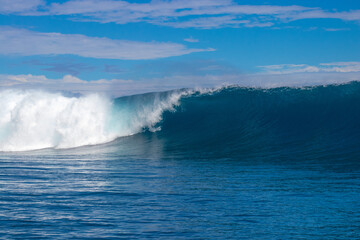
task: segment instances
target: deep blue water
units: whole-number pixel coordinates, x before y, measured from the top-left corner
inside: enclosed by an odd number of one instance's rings
[[[283,88],[266,90],[232,87],[205,94],[196,93],[182,97],[175,111],[167,111],[162,114],[163,118],[155,127],[161,127],[160,131],[145,131],[128,137],[123,137],[106,144],[67,149],[47,149],[24,152],[4,152],[0,154],[0,237],[4,239],[230,239],[360,239],[360,83],[351,83],[344,85],[297,89]],[[153,93],[115,99],[115,105],[119,108],[135,101],[138,106],[142,102],[147,103],[154,97]]]

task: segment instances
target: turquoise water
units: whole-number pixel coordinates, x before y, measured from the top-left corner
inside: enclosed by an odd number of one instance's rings
[[[28,151],[1,152],[0,157],[0,237],[4,239],[191,239],[360,239],[360,83],[351,83],[346,85],[296,89],[285,88],[264,90],[233,87],[205,93],[196,92],[182,96],[172,109],[168,107],[161,113],[161,118],[153,124],[145,124],[140,132],[108,143],[64,149],[51,148]],[[142,109],[151,102],[168,101],[169,93],[157,93],[118,98],[114,101],[110,127],[114,127],[114,118],[130,114],[132,119],[139,119],[140,111],[133,112],[134,107]],[[134,126],[131,121],[116,125],[115,129]]]

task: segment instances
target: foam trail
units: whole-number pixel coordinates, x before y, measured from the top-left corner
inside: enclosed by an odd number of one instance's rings
[[[154,125],[160,121],[164,111],[173,109],[178,103],[184,92],[175,92],[166,94],[162,97],[158,94],[149,95],[145,102],[142,95],[121,99],[114,100],[98,94],[92,94],[80,97],[66,97],[59,93],[50,93],[39,91],[35,91],[5,90],[0,93],[0,103],[2,107],[0,110],[0,151],[21,151],[48,148],[68,148],[105,143],[120,137],[135,134],[141,131],[145,128],[153,129]]]

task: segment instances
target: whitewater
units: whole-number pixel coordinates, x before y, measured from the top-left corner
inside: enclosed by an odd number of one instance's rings
[[[6,90],[0,92],[0,103],[2,107],[0,111],[0,151],[20,151],[47,148],[69,148],[87,145],[91,145],[109,142],[119,137],[132,135],[140,132],[145,128],[155,130],[153,126],[161,120],[163,111],[170,111],[174,110],[174,106],[178,105],[180,97],[189,93],[186,91],[177,91],[167,94],[153,94],[145,101],[140,102],[141,99],[136,98],[132,101],[128,102],[120,102],[115,106],[114,101],[105,95],[93,94],[77,97],[69,97],[59,93],[50,93],[42,91],[30,90],[26,91],[16,90]]]

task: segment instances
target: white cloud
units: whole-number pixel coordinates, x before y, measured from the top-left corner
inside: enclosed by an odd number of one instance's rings
[[[352,81],[360,81],[360,69],[356,70],[340,71],[334,69],[330,71],[315,71],[287,73],[272,73],[244,74],[196,75],[176,75],[157,78],[133,80],[119,79],[102,79],[90,81],[86,81],[70,75],[66,75],[59,79],[51,79],[41,75],[10,75],[0,74],[0,89],[12,88],[29,89],[43,89],[49,91],[66,91],[76,93],[85,93],[92,92],[105,93],[114,96],[128,95],[140,93],[185,88],[209,88],[227,85],[236,85],[244,87],[270,88],[279,87],[297,87],[346,83]],[[334,63],[322,66],[330,69],[334,66],[347,67],[350,65],[360,65],[359,63]],[[272,68],[279,68],[274,66]]]
[[[185,21],[174,21],[160,22],[156,23],[159,25],[170,26],[176,28],[198,28],[207,29],[225,27],[234,27],[245,26],[251,23],[250,22],[249,20],[240,20],[233,16],[217,16],[215,17],[201,17],[192,19]]]
[[[332,63],[324,63],[320,64],[322,71],[329,72],[340,72],[344,73],[349,72],[360,72],[360,62],[336,62]]]
[[[259,66],[259,68],[260,68],[268,74],[290,74],[295,73],[314,72],[318,72],[320,71],[318,67],[306,65],[307,64],[280,64],[282,65],[277,65]]]
[[[285,87],[296,87],[313,86],[335,84],[342,84],[347,83],[353,81],[360,81],[360,73],[358,72],[338,73],[340,72],[297,72],[299,73],[279,74],[254,74],[247,76],[245,81],[249,86],[256,87],[266,88]]]
[[[53,91],[65,91],[85,93],[90,92],[102,92],[111,94],[115,95],[119,95],[128,93],[132,93],[131,88],[134,87],[133,91],[136,90],[132,80],[112,79],[102,79],[91,81],[86,81],[71,75],[66,75],[59,79],[50,79],[43,75],[21,74],[23,75],[12,75],[0,74],[0,89],[9,88],[34,89],[43,89]]]
[[[207,87],[213,87],[238,79],[239,76],[235,75],[205,75],[201,76],[189,75],[184,76],[179,75],[156,78],[135,80],[117,79],[103,79],[88,81],[86,81],[71,75],[65,75],[64,77],[57,79],[50,79],[43,75],[31,75],[33,74],[12,75],[0,74],[0,89],[14,88],[23,89],[41,89],[49,91],[64,91],[76,93],[87,93],[92,92],[105,93],[114,96],[127,95],[148,92],[161,91],[184,88]]]
[[[9,13],[25,15],[61,15],[70,16],[72,20],[83,21],[94,21],[103,23],[114,22],[119,24],[123,24],[133,22],[147,22],[152,24],[183,28],[187,27],[196,28],[242,27],[268,27],[278,23],[303,19],[329,18],[340,19],[346,21],[360,21],[360,10],[352,10],[339,12],[318,8],[293,5],[287,6],[265,5],[241,5],[231,0],[174,0],[170,1],[160,0],[154,0],[147,3],[132,3],[128,1],[120,0],[70,0],[60,3],[49,3],[46,5],[40,0],[0,0],[4,4],[0,9],[0,13]]]
[[[36,76],[29,74],[25,75],[6,75],[5,81],[0,82],[0,85],[6,85],[6,86],[10,85],[14,85],[24,83],[34,83],[46,81],[48,79],[44,76]]]
[[[132,22],[146,22],[158,25],[162,25],[180,28],[201,28],[206,29],[224,27],[266,27],[274,25],[276,18],[284,18],[283,15],[295,15],[300,12],[312,10],[315,9],[299,6],[282,6],[260,5],[240,5],[230,0],[217,1],[211,0],[192,1],[188,0],[158,1],[153,1],[141,4],[123,1],[105,0],[98,1],[90,0],[74,0],[59,4],[55,4],[51,5],[48,14],[57,15],[67,15],[71,14],[80,17],[75,19],[82,21],[97,21],[102,23],[113,22],[120,24]],[[268,17],[264,22],[264,16]]]
[[[186,38],[183,40],[187,42],[196,43],[200,41],[197,39],[192,38],[194,37],[188,37],[190,38]]]
[[[148,59],[153,59],[184,55],[195,52],[214,51],[214,49],[190,49],[181,44],[160,42],[141,42],[120,40],[116,40],[107,38],[89,37],[84,35],[76,34],[44,33],[14,28],[4,27],[0,27],[0,54],[12,54],[26,56],[32,55],[67,54],[71,54],[85,57],[111,59],[125,59],[129,60]]]
[[[349,28],[324,28],[325,31],[332,32],[344,31],[348,31],[351,29]]]
[[[356,72],[360,72],[360,62],[336,62],[332,63],[322,63],[316,66],[309,65],[305,64],[285,64],[277,65],[259,66],[265,73],[270,74],[284,74],[305,73],[328,72],[336,72],[345,73]]]
[[[333,11],[333,12],[320,9],[316,9],[314,10],[299,12],[298,14],[291,16],[285,16],[288,18],[292,20],[307,19],[340,19],[346,21],[359,21],[360,19],[360,10],[352,10],[348,11],[338,12]]]
[[[43,5],[45,1],[41,0],[0,0],[0,14],[6,14],[21,13],[30,12],[38,9],[38,7]]]

